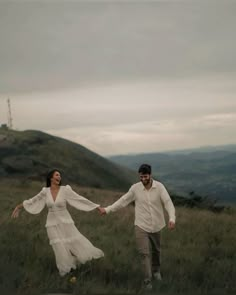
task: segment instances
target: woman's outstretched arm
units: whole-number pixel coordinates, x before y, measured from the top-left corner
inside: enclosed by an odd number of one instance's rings
[[[91,211],[97,208],[99,210],[100,205],[98,204],[96,204],[84,197],[80,195],[74,191],[72,189],[68,184],[66,187],[66,199],[69,204],[79,210],[86,211]]]
[[[41,212],[45,206],[46,204],[46,188],[43,188],[37,195],[30,199],[24,201],[18,205],[17,205],[12,214],[12,218],[17,218],[19,215],[20,210],[23,208],[29,213],[33,214],[37,214]]]

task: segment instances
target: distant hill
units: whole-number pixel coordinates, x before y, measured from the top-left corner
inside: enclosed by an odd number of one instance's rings
[[[45,180],[45,176],[50,169],[56,168],[61,170],[63,177],[64,183],[68,183],[73,182],[83,186],[120,190],[126,190],[134,180],[136,181],[136,174],[128,169],[120,166],[80,145],[73,142],[38,131],[31,130],[21,131],[8,130],[4,128],[0,128],[0,177],[12,177],[21,178],[24,182],[28,179]]]
[[[235,152],[236,150],[236,144],[229,144],[227,145],[207,146],[198,147],[196,148],[191,148],[187,149],[175,150],[166,152],[164,153],[171,154],[181,154],[198,153],[213,152],[217,152],[221,153],[224,152]]]
[[[136,171],[140,164],[145,163],[150,163],[153,168],[153,174],[156,178],[161,180],[172,190],[177,193],[187,195],[192,191],[202,195],[206,195],[223,203],[229,203],[236,202],[236,145],[225,145],[227,146],[201,148],[197,149],[185,150],[162,153],[154,153],[130,155],[120,155],[109,157],[114,163],[118,163]]]

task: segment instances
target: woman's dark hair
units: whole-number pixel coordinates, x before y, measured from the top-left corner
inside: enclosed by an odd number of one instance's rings
[[[138,172],[142,174],[149,174],[150,176],[151,172],[151,166],[147,164],[142,164],[139,168]]]
[[[53,176],[55,172],[59,172],[61,175],[61,173],[58,169],[54,169],[50,171],[49,171],[46,178],[46,186],[49,187],[51,186],[51,179]],[[61,180],[59,184],[60,186],[61,184]]]

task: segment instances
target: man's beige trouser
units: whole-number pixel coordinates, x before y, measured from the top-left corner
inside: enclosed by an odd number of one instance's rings
[[[143,269],[144,279],[149,279],[149,281],[152,277],[152,274],[160,271],[160,242],[161,234],[159,230],[159,232],[151,233],[145,231],[139,227],[135,225],[135,233],[136,239],[137,249],[140,255]]]

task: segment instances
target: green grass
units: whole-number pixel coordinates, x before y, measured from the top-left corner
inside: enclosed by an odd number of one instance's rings
[[[105,257],[82,265],[75,273],[78,279],[76,284],[70,284],[68,275],[62,278],[59,275],[55,263],[53,251],[49,245],[45,229],[45,224],[47,209],[35,216],[23,211],[19,219],[13,220],[9,216],[17,203],[36,194],[43,184],[37,182],[25,183],[15,180],[6,180],[0,182],[1,189],[0,196],[1,207],[0,218],[1,227],[0,232],[0,288],[1,294],[42,294],[48,292],[69,292],[73,294],[143,294],[141,287],[142,276],[140,270],[140,262],[136,251],[133,227],[134,215],[134,209],[132,205],[108,216],[100,217],[96,211],[88,213],[69,208],[79,230],[96,246],[105,252]],[[236,209],[227,209],[220,213],[215,213],[205,210],[176,207],[177,219],[177,225],[174,231],[164,229],[162,233],[162,262],[163,282],[154,284],[154,290],[148,294],[176,295],[181,294],[201,294],[205,295],[236,294],[236,237],[235,233],[236,225]],[[72,188],[84,196],[104,206],[110,204],[119,197],[122,193],[91,188],[81,188],[72,184]]]

